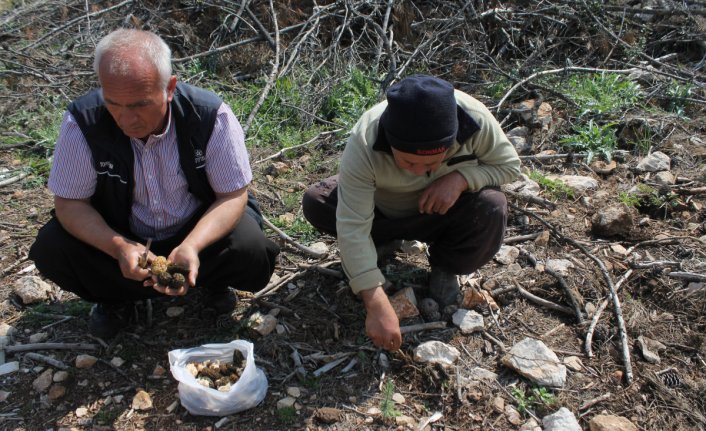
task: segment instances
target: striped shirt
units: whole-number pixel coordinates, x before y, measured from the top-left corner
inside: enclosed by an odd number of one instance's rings
[[[133,233],[143,238],[165,239],[175,234],[191,217],[200,205],[200,201],[188,191],[188,184],[180,164],[175,126],[170,111],[168,122],[162,134],[150,136],[146,142],[131,137],[130,141],[134,156],[134,181],[133,202],[129,223]],[[242,128],[228,105],[223,102],[218,110],[214,128],[206,149],[206,172],[210,186],[217,193],[227,193],[241,189],[250,183],[252,176]],[[48,183],[49,190],[57,196],[68,199],[88,199],[95,193],[97,174],[90,149],[77,123],[70,113],[65,112],[56,146]]]

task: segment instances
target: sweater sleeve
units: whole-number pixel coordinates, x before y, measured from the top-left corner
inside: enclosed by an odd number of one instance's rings
[[[384,282],[384,277],[377,266],[377,258],[375,246],[372,240],[371,231],[374,215],[375,177],[371,161],[366,151],[364,127],[359,123],[353,132],[344,150],[340,165],[338,185],[338,201],[336,215],[337,236],[343,269],[349,279],[352,291],[356,294],[363,290],[371,289]]]
[[[456,169],[464,176],[468,183],[470,191],[477,191],[486,186],[497,186],[514,181],[520,174],[520,160],[514,147],[502,130],[501,126],[485,106],[479,102],[474,104],[469,113],[477,121],[480,128],[467,142],[461,144],[471,147],[470,152],[476,156],[477,160],[459,163]]]

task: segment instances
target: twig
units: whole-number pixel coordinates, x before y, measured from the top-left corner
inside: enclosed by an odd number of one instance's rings
[[[585,410],[601,402],[608,400],[608,399],[613,395],[609,392],[602,395],[587,401],[580,405],[579,410]]]
[[[23,355],[24,357],[32,359],[46,363],[54,367],[62,370],[66,370],[70,368],[69,366],[60,361],[50,357],[36,353],[32,352],[28,352]]]
[[[23,352],[37,350],[98,350],[98,346],[93,344],[73,343],[29,343],[31,344],[14,345],[5,347],[6,352]]]
[[[405,334],[423,331],[427,330],[442,329],[447,328],[447,323],[444,321],[436,321],[432,322],[426,322],[424,323],[405,326],[400,327],[400,330],[403,335]]]
[[[557,272],[545,267],[543,271],[556,278],[570,302],[573,309],[578,323],[581,324],[583,323],[583,316],[581,311],[581,307],[578,299],[572,290],[567,284],[563,276]]]
[[[289,147],[284,148],[277,152],[263,159],[254,162],[253,164],[258,164],[282,156],[285,152],[306,146],[317,140],[325,135],[338,133],[344,129],[339,128],[339,129],[329,131],[321,132],[315,137],[301,144],[296,145]]]
[[[274,225],[263,215],[263,221],[267,226],[278,234],[282,239],[296,247],[296,248],[317,259],[324,257],[328,253],[320,253],[315,251],[310,248],[299,243],[290,237],[285,233]]]
[[[608,299],[605,299],[597,308],[592,319],[586,334],[585,340],[584,347],[587,357],[591,358],[593,357],[592,346],[592,339],[595,328],[602,313],[608,303]],[[629,277],[632,274],[633,270],[629,269],[616,281],[615,288],[616,293],[620,287]]]
[[[487,339],[496,345],[503,354],[506,350],[507,350],[503,342],[494,337],[487,332],[489,331],[483,330],[482,335]]]
[[[41,327],[41,330],[45,330],[50,328],[52,327],[68,321],[74,318],[73,316],[63,316],[63,318],[61,318],[61,320],[51,323]]]
[[[687,272],[679,272],[676,271],[666,274],[668,277],[690,281],[706,281],[706,275],[702,274]]]
[[[270,0],[269,3],[272,15],[272,18],[275,31],[275,42],[274,50],[275,48],[274,63],[266,84],[261,94],[259,99],[250,113],[243,127],[244,133],[246,137],[250,127],[257,113],[264,102],[267,96],[274,85],[278,74],[280,57],[280,34],[275,10],[272,1]],[[261,33],[269,35],[263,28]],[[261,22],[259,25],[262,26]]]
[[[513,279],[517,290],[523,297],[538,305],[557,311],[567,314],[571,315],[575,315],[574,311],[571,308],[560,305],[544,299],[534,295],[522,288],[518,281],[515,279]]]
[[[537,233],[510,237],[505,238],[503,241],[504,244],[510,244],[523,242],[536,239],[537,237],[541,235],[541,231]]]
[[[17,175],[13,177],[5,179],[1,181],[0,182],[0,187],[6,186],[14,183],[24,178],[28,175],[26,172],[22,172]]]
[[[278,56],[279,46],[279,42],[275,42],[272,37],[262,23],[251,11],[247,5],[244,10],[250,18],[254,21],[257,28],[259,32],[268,43],[272,49]],[[274,9],[272,8],[272,4],[270,1],[270,6],[273,13],[273,17],[275,21],[275,28],[277,28],[276,17],[274,14]],[[278,30],[275,31],[277,38],[278,36]]]

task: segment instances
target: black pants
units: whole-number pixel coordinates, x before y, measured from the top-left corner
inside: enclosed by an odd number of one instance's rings
[[[124,278],[115,259],[90,245],[74,237],[63,228],[56,218],[52,218],[40,231],[29,253],[29,258],[33,260],[38,270],[64,290],[71,291],[89,302],[115,303],[163,296],[150,287],[144,287],[142,282]],[[222,290],[229,286],[241,290],[256,291],[266,286],[275,268],[275,259],[279,251],[278,246],[265,237],[257,220],[247,211],[230,234],[207,247],[199,254],[200,264],[196,286],[215,291]],[[195,219],[176,235],[168,239],[153,242],[151,250],[154,254],[166,256],[186,237],[195,224]],[[140,238],[127,236],[144,244]]]
[[[373,242],[377,245],[393,240],[417,240],[429,244],[429,262],[432,267],[439,267],[456,274],[470,274],[489,261],[500,248],[504,235],[507,218],[507,203],[505,195],[496,188],[485,188],[478,192],[472,193],[463,193],[445,215],[435,214],[420,214],[398,219],[389,219],[376,210],[371,232]],[[302,201],[304,216],[317,230],[336,236],[337,175],[311,186],[306,192]]]

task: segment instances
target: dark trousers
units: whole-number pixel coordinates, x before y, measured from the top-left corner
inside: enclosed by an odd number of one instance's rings
[[[71,291],[89,302],[115,303],[163,296],[150,287],[144,287],[142,282],[124,278],[115,259],[69,234],[61,225],[56,218],[52,218],[40,231],[29,253],[29,258],[33,260],[38,270],[64,290]],[[241,290],[256,291],[266,286],[275,268],[275,259],[279,251],[278,246],[265,237],[257,221],[247,211],[230,234],[207,247],[199,254],[200,264],[196,286],[215,291],[222,290],[229,286]],[[173,237],[152,243],[151,250],[155,255],[167,256],[186,236],[196,223],[195,219]],[[125,235],[132,239],[144,243],[144,241],[134,236]]]
[[[502,243],[507,219],[507,203],[505,195],[496,188],[485,188],[478,192],[461,194],[454,206],[444,215],[436,214],[419,214],[403,218],[393,219],[387,218],[376,210],[371,232],[372,239],[377,246],[392,240],[417,240],[429,244],[429,262],[432,267],[439,267],[456,274],[470,274],[489,261],[499,249]],[[336,236],[337,175],[311,186],[305,193],[302,204],[304,215],[311,224],[320,231]]]

